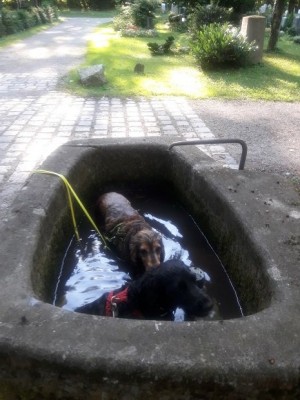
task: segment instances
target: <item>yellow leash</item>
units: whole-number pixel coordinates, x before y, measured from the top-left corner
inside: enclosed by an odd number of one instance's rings
[[[96,225],[93,220],[76,193],[64,175],[52,171],[42,170],[36,170],[32,173],[36,173],[52,175],[59,177],[63,182],[65,186],[67,193],[69,205],[70,206],[71,216],[74,228],[75,234],[78,240],[80,240],[79,232],[78,232],[75,215],[73,204],[72,196],[73,196],[84,213],[96,231],[99,235],[105,247],[107,247],[106,241]]]

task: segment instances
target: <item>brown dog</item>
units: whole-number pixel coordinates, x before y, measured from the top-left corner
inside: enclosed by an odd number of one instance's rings
[[[139,275],[153,268],[158,267],[160,263],[164,261],[164,248],[160,234],[154,231],[151,227],[138,212],[133,208],[128,200],[120,194],[112,192],[101,195],[97,203],[97,209],[99,220],[105,235],[116,250],[118,256],[129,264],[131,268],[131,272],[135,275]]]

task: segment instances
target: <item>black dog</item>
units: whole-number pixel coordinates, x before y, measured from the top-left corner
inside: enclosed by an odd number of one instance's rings
[[[77,312],[90,314],[123,318],[134,318],[164,320],[174,320],[174,313],[177,308],[182,308],[189,320],[195,317],[204,317],[211,311],[213,304],[210,298],[198,285],[196,275],[192,272],[179,260],[169,260],[161,265],[160,268],[150,270],[141,277],[125,286],[110,293],[106,293],[93,302],[80,307],[74,310]]]

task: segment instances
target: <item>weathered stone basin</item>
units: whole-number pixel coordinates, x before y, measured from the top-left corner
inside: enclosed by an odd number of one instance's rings
[[[168,150],[170,140],[156,139],[95,140],[68,142],[47,159],[41,168],[61,173],[67,177],[80,197],[89,205],[98,187],[123,183],[149,184],[157,188],[170,186],[196,221],[200,220],[206,234],[217,250],[238,292],[246,317],[222,321],[201,321],[180,323],[117,319],[84,315],[64,310],[48,303],[66,242],[73,231],[65,198],[65,189],[57,178],[34,174],[25,185],[1,226],[0,337],[0,398],[49,399],[185,399],[294,399],[300,397],[300,324],[299,320],[300,302],[299,280],[300,211],[298,194],[279,177],[267,174],[219,169],[194,146]]]

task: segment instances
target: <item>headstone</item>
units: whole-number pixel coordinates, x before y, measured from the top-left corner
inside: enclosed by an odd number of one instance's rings
[[[280,29],[286,28],[285,27],[286,23],[288,18],[286,17],[288,16],[283,16],[281,20]]]
[[[300,16],[299,14],[295,16],[293,23],[293,27],[295,30],[296,35],[300,35]]]
[[[251,62],[255,64],[261,62],[263,54],[264,37],[266,22],[266,18],[262,16],[253,15],[255,16],[251,16],[243,17],[242,22],[241,30],[241,34],[246,38],[249,43],[255,41],[257,48],[256,50],[252,52],[251,57]]]
[[[172,3],[171,9],[171,13],[175,14],[176,16],[178,13],[178,6],[174,3]]]
[[[144,64],[138,63],[137,63],[134,68],[134,71],[135,73],[143,75],[144,73]]]
[[[146,29],[153,29],[154,27],[153,21],[153,17],[147,17],[146,22]]]
[[[259,11],[262,15],[263,14],[267,11],[267,7],[268,7],[266,3],[264,4],[260,7],[259,6]]]
[[[89,67],[83,68],[82,68],[78,70],[80,81],[83,85],[94,86],[103,86],[106,82],[107,84],[107,80],[104,74],[104,69],[105,69],[104,65],[100,64]]]

